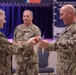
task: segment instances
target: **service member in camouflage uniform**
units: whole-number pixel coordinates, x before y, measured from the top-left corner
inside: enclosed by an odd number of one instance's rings
[[[47,48],[44,50],[49,51],[57,51],[58,53],[58,60],[57,71],[57,75],[76,75],[76,29],[75,14],[75,8],[70,4],[66,4],[68,5],[65,5],[60,8],[60,19],[62,19],[64,23],[64,24],[68,25],[63,33],[61,33],[58,39],[54,42],[52,42],[50,43],[45,40],[44,40],[40,43],[40,47]]]
[[[13,45],[12,43],[8,42],[7,37],[6,39],[5,35],[0,32],[0,75],[11,75],[11,55],[14,54],[18,54],[22,53],[26,48],[26,52],[29,52],[29,48],[31,48],[33,44],[31,41],[30,39],[28,42],[25,43],[24,41],[23,45],[19,45],[21,44],[17,45],[19,44]],[[6,23],[5,18],[5,13],[1,8],[0,10],[0,29],[3,28],[5,21]],[[19,42],[18,41],[18,43],[19,43]],[[32,45],[31,46],[31,44],[32,44]]]
[[[13,39],[16,43],[18,41],[22,42],[26,40],[26,41],[31,38],[35,36],[41,36],[41,31],[40,30],[37,26],[32,23],[33,18],[33,14],[32,11],[29,10],[25,10],[23,13],[23,19],[24,23],[20,25],[17,26],[14,32],[14,38]],[[35,54],[33,47],[32,50],[30,48],[30,52],[25,52],[27,53],[24,52],[18,55],[16,55],[17,69],[17,70],[16,74],[19,75],[38,75],[38,58],[37,54]]]

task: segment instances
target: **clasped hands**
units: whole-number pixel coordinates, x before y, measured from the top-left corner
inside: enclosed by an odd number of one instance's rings
[[[49,44],[49,42],[41,38],[41,36],[37,36],[35,37],[28,39],[30,40],[24,41],[18,41],[17,43],[15,42],[12,43],[15,45],[17,44],[20,45],[26,42],[30,44],[32,46],[34,46],[38,44],[39,47],[42,48],[47,48]]]
[[[46,50],[47,46],[48,48],[49,42],[43,39],[39,36],[35,36],[37,37],[30,38],[28,41],[30,44],[31,45],[33,46],[39,44],[40,49],[41,48],[45,48]]]

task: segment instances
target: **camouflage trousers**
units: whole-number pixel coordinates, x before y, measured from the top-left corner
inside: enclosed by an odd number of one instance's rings
[[[17,67],[16,75],[38,75],[38,64],[31,64],[33,65],[27,64],[22,65],[24,64],[22,64]]]

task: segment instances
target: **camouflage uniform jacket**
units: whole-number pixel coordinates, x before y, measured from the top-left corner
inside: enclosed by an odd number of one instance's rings
[[[17,28],[15,29],[15,32],[14,32],[14,38],[13,39],[14,39],[14,41],[18,42],[18,41],[27,41],[29,39],[35,36],[41,36],[41,32],[40,29],[36,25],[33,24],[29,26],[28,28],[25,28],[24,24],[21,24],[21,25],[17,26]],[[27,65],[25,63],[27,63],[32,66],[31,64],[35,64],[36,63],[37,64],[38,63],[38,56],[35,54],[34,50],[32,50],[30,49],[30,51],[29,52],[26,52],[27,53],[23,52],[23,53],[21,53],[22,54],[16,55],[16,61],[17,61],[17,65],[20,65],[20,64]],[[25,51],[26,51],[26,48]],[[33,48],[32,48],[33,49]]]
[[[21,54],[19,53],[24,52],[22,51],[26,49],[25,48],[30,47],[29,43],[26,44],[25,42],[24,45],[21,46],[20,44],[20,46],[16,45],[12,45],[12,43],[8,42],[7,38],[1,33],[0,34],[0,75],[11,75],[11,55],[14,54]],[[26,46],[27,46],[28,47],[26,47]],[[28,52],[28,49],[27,50]]]
[[[58,39],[54,42],[53,43],[49,43],[49,47],[45,50],[48,51],[57,51],[58,52],[57,56],[58,58],[57,71],[58,74],[56,75],[76,75],[76,45],[75,47],[76,43],[76,22],[73,23],[73,24],[67,27],[66,28],[64,32],[62,33],[61,34]]]

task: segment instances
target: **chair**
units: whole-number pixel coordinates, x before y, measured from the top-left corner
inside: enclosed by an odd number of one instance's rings
[[[54,68],[50,67],[46,67],[48,66],[48,62],[49,52],[45,51],[44,52],[43,54],[41,50],[38,51],[39,59],[39,73],[48,73],[48,75],[53,75],[54,73]]]

